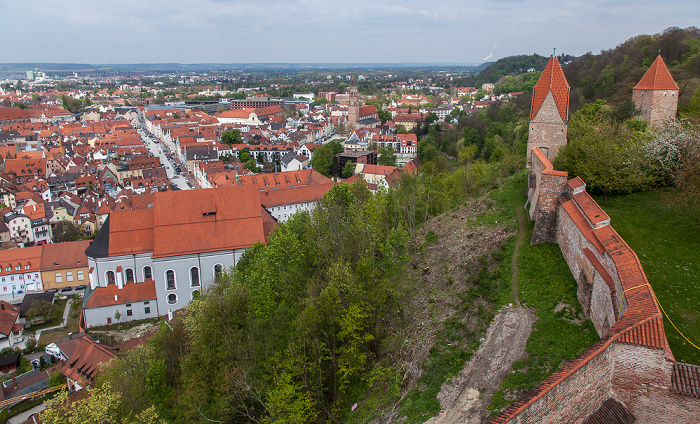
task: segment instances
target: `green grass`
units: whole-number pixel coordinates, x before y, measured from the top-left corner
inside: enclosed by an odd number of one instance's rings
[[[59,300],[56,300],[52,309],[49,320],[43,323],[31,326],[30,329],[31,331],[35,331],[40,329],[53,327],[61,324],[63,319],[63,314],[67,303],[67,299],[63,299]]]
[[[607,204],[603,204],[602,199],[595,198],[611,218],[611,225],[638,255],[648,279],[654,290],[661,305],[670,318],[683,333],[696,345],[700,347],[700,314],[697,309],[700,304],[700,209],[672,203],[673,191],[650,191],[621,196],[608,197]],[[664,316],[666,335],[675,358],[679,361],[700,365],[700,352],[684,339]]]
[[[514,372],[508,376],[499,389],[494,395],[489,410],[496,413],[508,406],[524,391],[530,390],[560,368],[563,363],[577,357],[588,347],[597,341],[598,337],[590,320],[586,320],[581,324],[575,324],[568,321],[573,315],[583,319],[583,313],[577,298],[577,285],[557,245],[552,243],[529,246],[534,224],[528,220],[523,242],[520,246],[517,260],[519,297],[521,304],[534,308],[537,319],[526,346],[528,358],[517,362],[513,366]],[[493,196],[506,211],[502,212],[503,218],[516,208],[522,208],[526,199],[526,179],[520,177],[512,184],[507,185]],[[572,310],[555,313],[554,308],[561,302],[570,305]]]

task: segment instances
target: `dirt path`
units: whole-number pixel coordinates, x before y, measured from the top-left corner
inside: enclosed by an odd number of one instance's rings
[[[506,307],[495,317],[487,332],[485,339],[478,350],[459,375],[443,385],[438,396],[442,411],[439,415],[427,421],[426,424],[454,424],[459,423],[478,424],[486,414],[486,409],[494,392],[499,388],[501,383],[511,371],[513,363],[524,356],[526,343],[531,332],[536,316],[529,309]]]
[[[442,410],[439,415],[429,420],[424,424],[479,424],[486,418],[486,408],[490,403],[491,397],[511,371],[514,362],[526,356],[526,343],[531,333],[536,317],[532,310],[522,308],[519,300],[517,262],[519,247],[524,242],[525,228],[525,218],[523,209],[517,208],[518,233],[512,260],[512,291],[516,307],[506,307],[495,317],[489,327],[485,338],[476,353],[459,374],[448,383],[444,383],[438,396]]]
[[[524,239],[525,229],[525,224],[524,211],[519,206],[516,210],[518,225],[518,233],[511,266],[512,272],[512,293],[514,297],[515,304],[519,307],[521,306],[519,300],[518,279],[517,260],[519,249],[519,247],[522,243]]]

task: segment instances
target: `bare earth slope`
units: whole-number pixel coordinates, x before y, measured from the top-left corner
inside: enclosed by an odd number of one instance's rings
[[[486,415],[486,408],[490,402],[491,395],[497,390],[501,383],[510,372],[514,362],[525,355],[525,346],[535,320],[534,314],[530,309],[506,307],[496,316],[489,327],[485,339],[481,344],[477,352],[467,363],[461,373],[443,386],[438,396],[442,411],[438,416],[428,420],[426,424],[480,423]]]

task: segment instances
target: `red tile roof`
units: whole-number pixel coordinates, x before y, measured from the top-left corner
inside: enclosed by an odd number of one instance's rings
[[[659,55],[636,86],[633,89],[648,90],[677,90],[679,89],[660,55]]]
[[[83,336],[78,346],[70,358],[63,365],[61,371],[66,377],[84,386],[93,381],[102,364],[108,363],[115,355],[110,347],[95,342],[88,336]]]
[[[106,287],[96,287],[85,306],[86,309],[110,306],[120,304],[152,300],[156,299],[156,293],[155,282],[152,280],[147,280],[141,283],[125,283],[121,290],[116,284],[111,284]]]
[[[12,331],[19,314],[19,308],[16,307],[4,301],[0,301],[0,334],[4,335],[8,338]]]
[[[671,390],[677,393],[698,398],[700,398],[700,366],[678,363],[673,364],[672,379],[672,385]]]
[[[556,56],[553,56],[549,61],[533,90],[533,95],[530,119],[534,119],[539,111],[549,92],[551,91],[561,117],[564,121],[568,121],[570,87],[567,81],[560,64]]]
[[[42,246],[42,251],[41,270],[44,271],[73,268],[79,268],[88,266],[87,258],[84,252],[90,244],[90,240],[78,241],[59,243],[49,243]]]

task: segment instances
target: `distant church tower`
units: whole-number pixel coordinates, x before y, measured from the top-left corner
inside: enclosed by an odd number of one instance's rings
[[[359,118],[359,111],[360,107],[359,102],[359,94],[358,89],[356,83],[355,76],[352,76],[351,84],[347,92],[349,96],[348,119],[348,130],[356,129]]]
[[[651,126],[655,127],[667,120],[675,118],[677,109],[679,89],[660,55],[659,55],[640,81],[633,89],[633,100],[637,109],[641,110],[642,116]]]
[[[532,149],[537,147],[552,161],[556,158],[559,149],[567,143],[567,124],[568,120],[570,87],[566,79],[560,64],[556,56],[552,56],[533,90],[527,150],[527,168],[530,169],[532,164]]]

